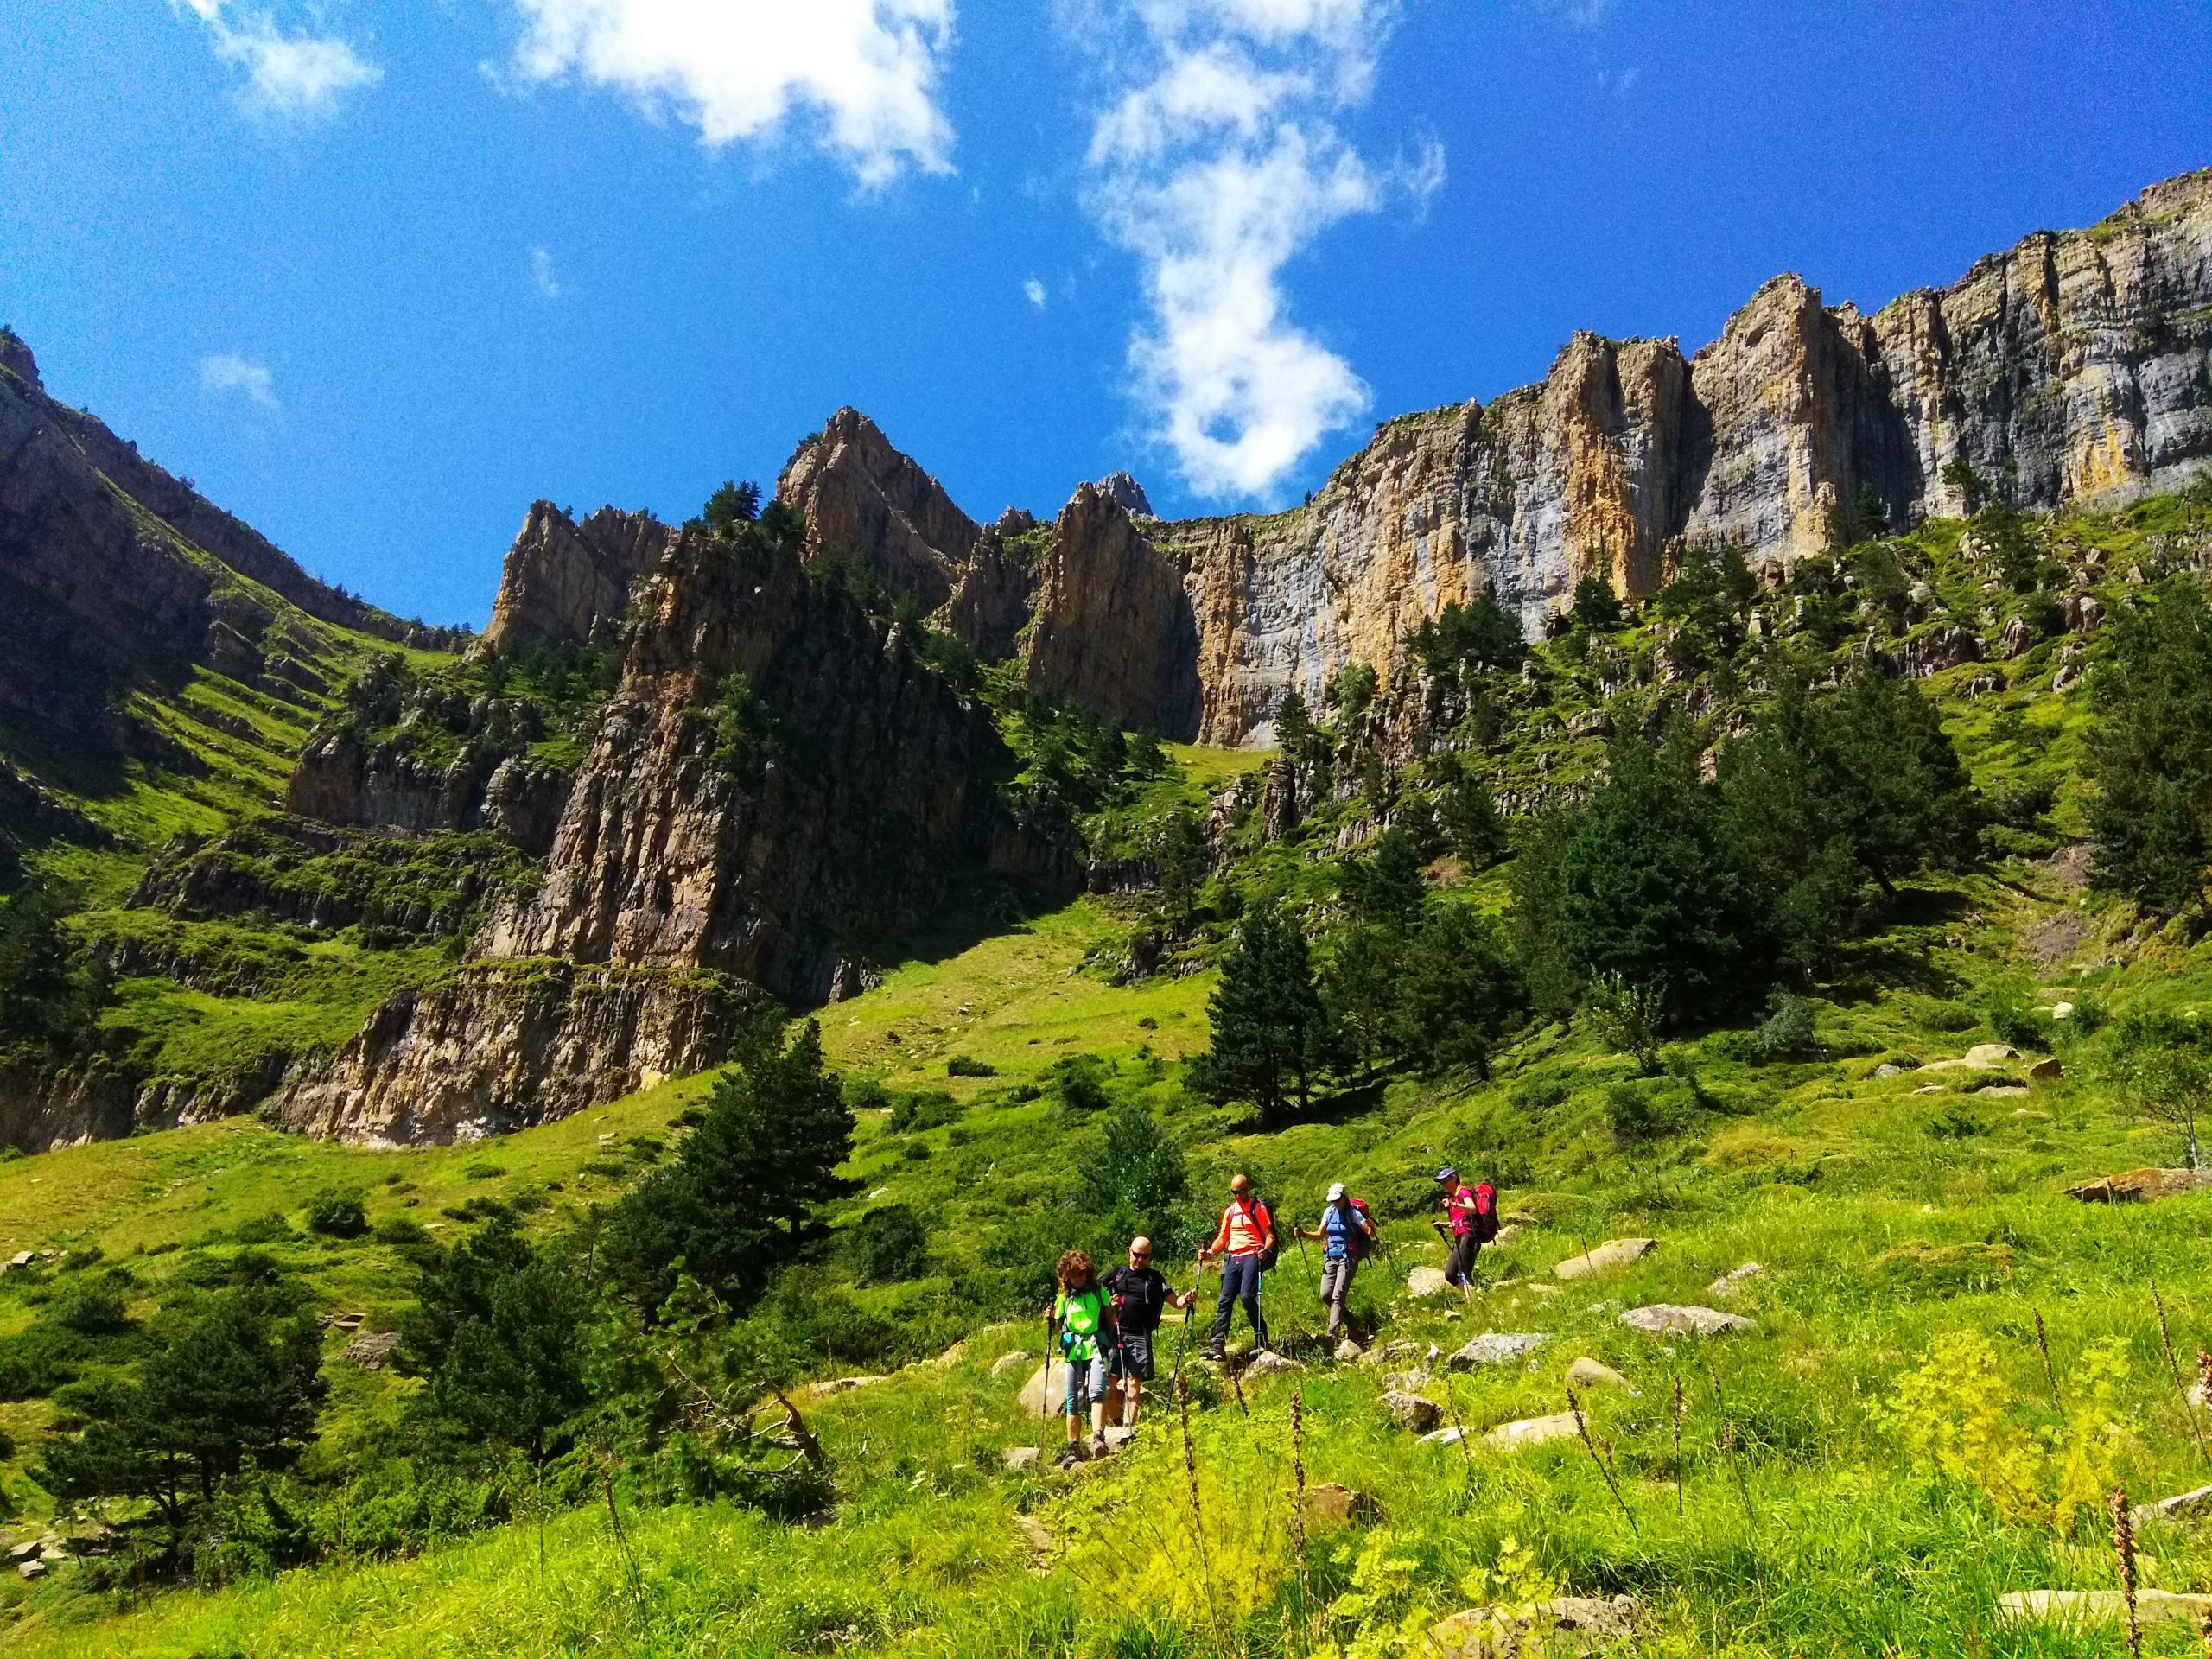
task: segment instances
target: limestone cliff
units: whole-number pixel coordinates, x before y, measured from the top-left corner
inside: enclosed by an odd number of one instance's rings
[[[982,531],[920,466],[892,446],[872,420],[848,407],[833,416],[822,433],[805,441],[787,464],[778,483],[777,499],[799,512],[806,521],[810,552],[841,548],[862,554],[887,590],[931,612],[944,605],[958,585]]]
[[[2095,228],[2031,236],[1947,288],[1906,294],[1868,317],[1789,275],[1767,283],[1691,359],[1672,341],[1573,336],[1539,385],[1385,423],[1305,505],[1284,514],[1115,523],[1072,503],[1039,553],[1021,655],[1033,677],[1164,732],[1228,743],[1265,739],[1274,704],[1294,685],[1311,699],[1347,659],[1392,668],[1408,631],[1448,601],[1490,590],[1534,632],[1591,575],[1627,595],[1653,591],[1682,543],[1734,543],[1755,563],[1781,568],[1825,544],[1829,509],[1870,487],[1897,524],[1964,508],[1945,472],[1958,460],[2038,510],[2105,495],[2178,487],[2212,462],[2212,171],[2157,185]],[[943,524],[956,512],[919,468],[881,454],[881,435],[847,410],[791,464],[785,488],[823,542],[848,541],[886,572],[925,566],[941,580],[902,589],[926,607],[957,594],[974,570],[996,607],[954,599],[938,620],[979,646],[1006,639],[1008,584],[997,563],[983,576],[973,534],[918,531],[911,503],[925,500]],[[1198,718],[1190,725],[1185,636],[1195,638]],[[811,484],[833,456],[845,456],[833,493]]]
[[[480,944],[486,954],[709,969],[746,977],[796,1001],[817,1001],[852,986],[868,946],[929,912],[959,866],[1014,857],[993,780],[1011,769],[988,716],[927,667],[899,633],[755,531],[733,543],[683,535],[633,597],[632,633],[620,686],[596,716],[588,753],[556,834],[543,888],[493,919]]]
[[[470,1141],[560,1118],[586,1106],[716,1064],[763,1001],[755,990],[709,976],[677,976],[550,962],[475,964],[428,988],[399,992],[382,1006],[335,1057],[289,1084],[270,1104],[268,1114],[281,1128],[374,1146]]]
[[[591,639],[601,625],[620,620],[632,582],[652,569],[665,548],[671,531],[649,513],[621,512],[610,505],[576,522],[548,500],[533,502],[505,562],[494,608],[484,637],[494,648],[510,648],[541,639],[579,643]]]

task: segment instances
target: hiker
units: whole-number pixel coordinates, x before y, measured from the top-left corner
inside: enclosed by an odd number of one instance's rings
[[[1093,1259],[1080,1249],[1065,1252],[1055,1265],[1058,1289],[1048,1317],[1048,1344],[1057,1326],[1058,1344],[1065,1363],[1064,1395],[1068,1446],[1060,1460],[1063,1467],[1083,1461],[1086,1454],[1079,1430],[1084,1405],[1089,1404],[1092,1418],[1088,1454],[1095,1458],[1105,1453],[1103,1342],[1110,1319],[1109,1303],[1095,1280]]]
[[[1488,1183],[1478,1183],[1471,1188],[1462,1182],[1455,1167],[1446,1165],[1435,1176],[1446,1218],[1432,1221],[1432,1226],[1449,1237],[1450,1253],[1445,1270],[1446,1282],[1460,1287],[1463,1300],[1471,1300],[1472,1270],[1481,1244],[1497,1235],[1495,1189]]]
[[[1195,1300],[1195,1292],[1173,1292],[1164,1275],[1151,1266],[1152,1244],[1148,1237],[1140,1236],[1131,1239],[1127,1265],[1117,1265],[1103,1276],[1115,1333],[1108,1352],[1108,1388],[1119,1388],[1122,1427],[1135,1429],[1144,1385],[1154,1376],[1154,1343],[1166,1307],[1186,1308]]]
[[[1300,1230],[1301,1237],[1325,1242],[1324,1263],[1320,1278],[1320,1295],[1327,1311],[1327,1336],[1336,1339],[1345,1319],[1345,1309],[1351,1285],[1360,1262],[1378,1239],[1376,1229],[1363,1202],[1349,1197],[1342,1182],[1331,1185],[1320,1220],[1315,1228]]]
[[[1216,1239],[1199,1251],[1200,1262],[1223,1255],[1222,1281],[1217,1308],[1205,1356],[1218,1362],[1225,1357],[1225,1345],[1236,1304],[1241,1301],[1255,1332],[1255,1353],[1268,1348],[1268,1336],[1260,1303],[1261,1278],[1265,1268],[1273,1262],[1276,1243],[1274,1224],[1267,1206],[1255,1197],[1248,1177],[1240,1172],[1230,1179],[1230,1201],[1224,1210]]]

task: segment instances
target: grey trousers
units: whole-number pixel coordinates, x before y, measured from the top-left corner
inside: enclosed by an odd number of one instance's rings
[[[1357,1262],[1348,1255],[1325,1262],[1320,1278],[1321,1296],[1327,1310],[1327,1331],[1329,1335],[1336,1336],[1345,1317],[1345,1306],[1358,1266]]]

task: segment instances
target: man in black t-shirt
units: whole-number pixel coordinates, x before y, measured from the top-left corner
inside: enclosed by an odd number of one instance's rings
[[[1128,1263],[1110,1269],[1101,1281],[1111,1301],[1115,1332],[1108,1355],[1109,1389],[1119,1381],[1122,1392],[1121,1423],[1124,1428],[1135,1427],[1144,1382],[1154,1376],[1153,1342],[1166,1306],[1187,1307],[1195,1294],[1172,1291],[1164,1275],[1151,1266],[1152,1246],[1149,1238],[1140,1236],[1131,1240]]]

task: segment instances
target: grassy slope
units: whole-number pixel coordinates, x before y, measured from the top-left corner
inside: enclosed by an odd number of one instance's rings
[[[1286,1384],[1255,1385],[1247,1418],[1206,1379],[1195,1418],[1208,1575],[1198,1572],[1179,1449],[1162,1421],[1116,1465],[1074,1478],[998,1473],[1002,1448],[1052,1440],[984,1363],[1038,1333],[985,1332],[951,1369],[917,1367],[815,1408],[844,1498],[835,1526],[785,1529],[721,1505],[625,1512],[634,1577],[601,1510],[556,1517],[543,1544],[519,1525],[401,1562],[341,1564],[218,1592],[165,1595],[125,1620],[81,1625],[67,1589],[0,1588],[23,1613],[0,1646],[29,1652],[785,1652],[842,1646],[918,1652],[1173,1651],[1141,1632],[1180,1618],[1201,1647],[1286,1650],[1395,1624],[1466,1605],[1506,1537],[1530,1545],[1546,1576],[1578,1592],[1646,1597],[1658,1652],[2115,1652],[2116,1635],[2005,1630],[1992,1618],[1999,1591],[2113,1582],[2092,1519],[2063,1535],[2048,1523],[2069,1428],[2050,1405],[2032,1322],[2042,1313],[2067,1407],[2093,1397],[2084,1355],[2106,1338],[2126,1345],[2112,1434],[2093,1439],[2094,1471],[2150,1497],[2199,1484],[2206,1465],[2163,1366],[2148,1286],[2159,1286],[2183,1358],[2212,1341],[2212,1195],[2112,1210],[2064,1198],[2069,1180],[2172,1157],[2171,1144],[2127,1120],[2085,1064],[2017,1097],[1980,1095],[1970,1072],[1873,1075],[1878,1064],[1945,1058],[1990,1036],[1959,1016],[1993,988],[2194,1007],[2212,1000],[2212,951],[2143,935],[2125,911],[2070,886],[2063,867],[2024,858],[1926,887],[1889,933],[1859,945],[1819,1015],[1827,1060],[1755,1068],[1705,1048],[1697,1070],[1713,1106],[1651,1146],[1621,1150],[1603,1125],[1604,1087],[1627,1069],[1583,1039],[1546,1029],[1518,1044],[1486,1087],[1394,1086],[1357,1110],[1262,1137],[1157,1081],[1147,1090],[1212,1185],[1231,1160],[1259,1167],[1295,1208],[1339,1174],[1385,1205],[1402,1266],[1437,1255],[1411,1205],[1439,1157],[1500,1170],[1540,1224],[1484,1261],[1496,1287],[1472,1308],[1398,1300],[1391,1273],[1371,1268],[1355,1301],[1389,1339],[1451,1348],[1481,1329],[1549,1332],[1529,1363],[1428,1384],[1471,1428],[1561,1408],[1565,1365],[1583,1352],[1617,1366],[1643,1391],[1590,1402],[1637,1518],[1631,1530],[1579,1443],[1512,1453],[1417,1447],[1379,1412],[1372,1372],[1307,1373],[1306,1471],[1374,1493],[1383,1523],[1313,1555],[1303,1582],[1344,1617],[1300,1633],[1232,1628],[1236,1615],[1300,1578],[1282,1522],[1288,1477]],[[836,1063],[955,1093],[969,1105],[959,1123],[903,1138],[868,1114],[855,1168],[870,1185],[949,1221],[1054,1201],[1088,1131],[1004,1091],[1075,1048],[1128,1056],[1123,1086],[1145,1086],[1144,1047],[1172,1057],[1198,1039],[1205,976],[1116,988],[1080,965],[1120,931],[1090,900],[939,963],[910,965],[823,1020]],[[302,1201],[323,1183],[371,1185],[372,1214],[409,1203],[425,1217],[475,1192],[543,1195],[549,1216],[614,1187],[605,1137],[659,1135],[703,1084],[694,1079],[486,1147],[371,1154],[218,1125],[0,1165],[0,1230],[14,1240],[151,1249]],[[1873,1409],[1938,1332],[1985,1334],[2009,1421],[2051,1439],[2039,1515],[2002,1522],[1970,1484],[1924,1478]],[[2079,700],[2048,696],[2049,656],[1940,677],[1950,724],[1983,784],[2063,766],[2059,824],[2078,829]],[[1617,1310],[1647,1301],[1712,1302],[1711,1279],[1748,1259],[1766,1268],[1734,1301],[1761,1329],[1720,1343],[1662,1342],[1620,1328]],[[377,1244],[297,1249],[330,1302],[389,1318],[402,1295]],[[1598,1281],[1557,1287],[1547,1269],[1590,1240],[1630,1234],[1662,1240],[1648,1261]],[[2187,1529],[2147,1530],[2145,1582],[2180,1589],[2212,1585],[2212,1554]],[[1310,1333],[1318,1313],[1294,1255],[1270,1290],[1279,1327]],[[1043,1521],[1069,1569],[1034,1574],[1017,1515]],[[1675,1516],[1669,1383],[1685,1387],[1683,1516]],[[945,1079],[953,1052],[989,1062],[998,1077]],[[1994,671],[2008,690],[1966,702],[1965,681]],[[2177,1630],[2152,1634],[2149,1651],[2199,1651]],[[19,1440],[41,1408],[11,1408]]]

